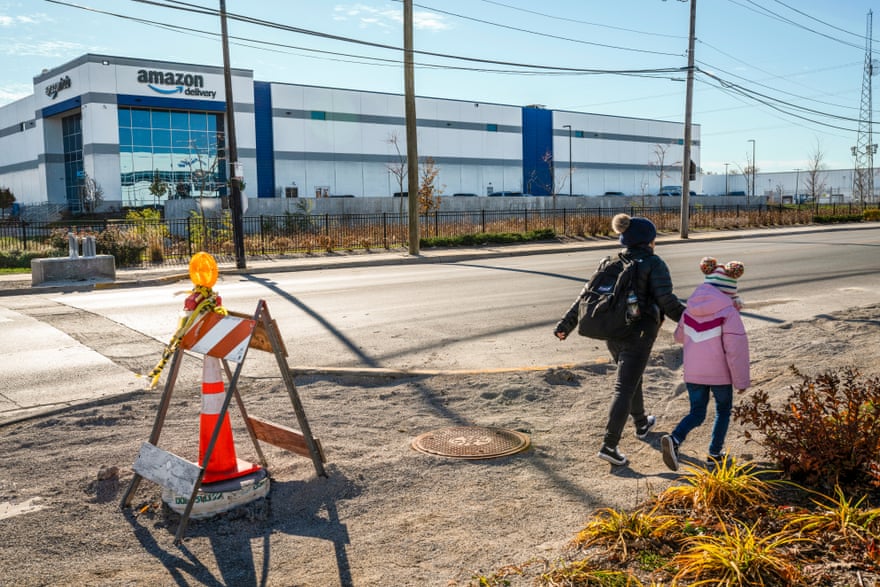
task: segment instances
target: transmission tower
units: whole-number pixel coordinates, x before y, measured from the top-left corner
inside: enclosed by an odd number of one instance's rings
[[[873,157],[877,150],[877,144],[873,143],[872,132],[872,77],[874,73],[874,66],[872,56],[872,13],[870,9],[867,14],[866,37],[866,48],[860,109],[859,125],[856,146],[851,148],[854,159],[854,171],[853,182],[854,198],[861,202],[872,201],[874,193],[873,166]]]

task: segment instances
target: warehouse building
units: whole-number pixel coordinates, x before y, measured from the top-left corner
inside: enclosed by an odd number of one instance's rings
[[[88,54],[34,77],[34,94],[0,108],[0,186],[10,187],[20,205],[45,204],[82,212],[97,202],[101,209],[161,205],[168,199],[224,196],[229,171],[224,149],[226,108],[223,69],[218,67]],[[679,123],[547,109],[539,105],[519,106],[419,97],[416,102],[419,161],[431,159],[438,173],[435,183],[444,195],[463,194],[601,195],[609,191],[631,195],[656,194],[662,184],[680,184],[683,126]],[[238,160],[249,199],[334,196],[389,197],[406,190],[406,153],[403,95],[257,81],[249,69],[231,70]],[[692,159],[699,170],[700,128],[694,125]]]

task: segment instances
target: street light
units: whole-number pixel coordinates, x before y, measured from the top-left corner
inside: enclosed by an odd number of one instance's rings
[[[752,189],[752,197],[756,196],[755,192],[756,188],[755,184],[756,178],[756,171],[755,148],[756,142],[754,139],[750,139],[746,142],[751,142],[752,144]]]
[[[571,198],[572,194],[573,168],[572,155],[572,129],[571,125],[563,125],[563,128],[568,128],[569,148],[569,176],[568,180],[569,184],[569,194]]]
[[[729,163],[724,163],[725,167],[725,196],[729,196],[729,178],[728,169]]]

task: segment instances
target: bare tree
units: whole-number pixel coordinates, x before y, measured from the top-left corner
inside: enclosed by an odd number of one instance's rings
[[[739,174],[743,176],[746,184],[746,193],[747,197],[753,194],[757,195],[754,183],[758,170],[755,166],[748,152],[746,155],[746,165],[744,166],[738,163],[735,164],[739,172]]]
[[[667,171],[667,164],[665,160],[666,158],[669,145],[659,144],[655,144],[654,149],[654,159],[648,164],[656,169],[655,174],[657,175],[659,182],[659,189],[664,188],[664,179],[672,177]]]
[[[811,154],[808,163],[808,167],[806,173],[805,186],[813,201],[817,201],[820,195],[825,191],[827,175],[822,172],[826,167],[824,163],[824,154],[822,151],[820,143],[817,141],[814,151]]]
[[[399,194],[403,195],[405,191],[404,186],[407,180],[408,164],[406,155],[401,152],[398,133],[396,131],[391,133],[385,141],[388,144],[393,146],[396,152],[397,157],[396,161],[386,164],[386,168],[395,178],[397,185]],[[403,213],[405,198],[401,198],[400,205],[400,213]]]

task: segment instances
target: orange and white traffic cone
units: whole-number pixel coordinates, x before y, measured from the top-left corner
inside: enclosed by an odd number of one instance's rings
[[[224,386],[221,371],[221,362],[219,358],[205,355],[203,361],[202,403],[200,421],[199,465],[204,466],[204,458],[217,423],[225,399]],[[237,459],[228,411],[224,416],[218,437],[205,470],[203,483],[212,483],[243,476],[260,469],[259,465]]]

